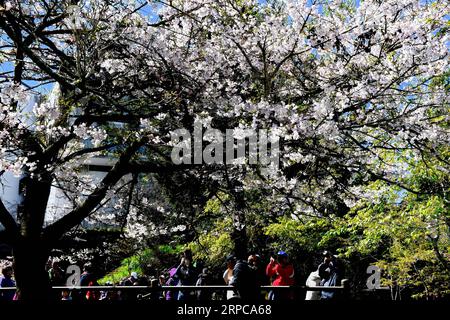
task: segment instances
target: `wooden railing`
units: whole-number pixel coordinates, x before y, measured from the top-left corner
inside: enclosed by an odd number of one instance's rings
[[[161,291],[178,291],[182,290],[195,291],[202,290],[223,291],[232,290],[233,286],[221,285],[214,285],[196,286],[192,285],[172,286],[158,286],[154,287],[150,286],[124,286],[118,285],[102,286],[53,286],[52,289],[57,290],[70,290],[91,291],[126,290],[138,290]],[[328,287],[320,286],[260,286],[260,290],[284,290],[288,289],[293,290],[318,291],[340,291],[349,289],[349,283],[347,279],[342,280],[341,286],[332,286]],[[0,287],[0,290],[16,290],[16,287]]]
[[[216,291],[225,292],[233,289],[235,287],[224,285],[214,285],[196,286],[192,285],[174,286],[132,286],[111,285],[107,286],[52,286],[53,290],[83,291],[136,291],[147,292],[139,294],[141,298],[144,298],[155,292],[172,291],[208,291],[212,292]],[[350,285],[349,280],[345,279],[341,281],[341,286],[333,286],[329,287],[319,286],[260,286],[261,292],[266,291],[283,291],[288,290],[300,294],[306,294],[307,291],[324,291],[341,292],[342,296],[349,297]],[[16,290],[16,287],[2,287],[0,291],[9,290]]]

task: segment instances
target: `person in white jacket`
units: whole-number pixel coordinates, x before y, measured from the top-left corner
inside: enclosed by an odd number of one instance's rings
[[[227,264],[227,268],[224,273],[223,276],[224,281],[226,285],[230,285],[231,287],[231,283],[233,279],[233,270],[236,264],[236,259],[234,256],[230,255],[231,256],[228,256],[226,260]],[[234,290],[228,290],[227,293],[227,300],[229,300],[237,297],[237,295]]]
[[[321,281],[318,271],[313,271],[315,272],[311,272],[306,281],[306,286],[308,287],[319,286]],[[320,300],[321,291],[307,291],[305,300]]]

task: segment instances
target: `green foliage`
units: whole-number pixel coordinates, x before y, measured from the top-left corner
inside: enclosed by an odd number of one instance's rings
[[[234,248],[231,238],[232,223],[231,219],[228,218],[221,221],[217,221],[210,230],[198,236],[196,240],[188,244],[187,247],[193,251],[194,259],[202,261],[211,268],[215,268],[224,264],[225,258],[227,255],[231,254]]]
[[[108,274],[98,281],[100,285],[104,285],[106,282],[117,283],[126,277],[130,276],[131,272],[136,272],[139,274],[143,274],[143,269],[141,268],[142,264],[142,256],[139,254],[123,259],[120,266]],[[151,250],[145,250],[143,255],[147,256],[150,254]]]
[[[154,272],[157,267],[161,269],[167,268],[166,263],[166,259],[162,259],[162,257],[169,256],[175,256],[184,250],[182,245],[171,246],[167,245],[161,245],[153,249],[145,249],[130,257],[123,259],[119,267],[109,273],[98,281],[101,286],[107,282],[117,283],[126,277],[130,276],[131,272],[136,272],[140,275],[155,276],[155,274],[149,274],[149,272]],[[152,270],[149,270],[149,266],[151,266]]]
[[[388,186],[378,203],[361,203],[359,207],[355,207],[346,217],[337,223],[340,227],[348,228],[350,244],[345,251],[347,257],[357,254],[361,254],[375,258],[379,266],[384,270],[382,282],[386,285],[396,284],[409,289],[413,298],[423,298],[430,299],[449,296],[450,282],[450,217],[448,207],[449,177],[448,170],[442,170],[437,160],[424,154],[421,162],[415,162],[405,156],[401,160],[409,164],[411,174],[403,182],[412,190],[418,190],[418,193],[411,192]],[[448,159],[449,154],[447,148],[439,153],[440,159]],[[369,187],[382,187],[382,182],[376,182]]]
[[[327,248],[339,253],[341,257],[351,262],[350,273],[358,269],[357,265],[365,261],[365,266],[359,266],[359,273],[364,276],[363,271],[368,264],[375,264],[382,268],[382,285],[387,286],[397,285],[407,290],[408,296],[417,299],[436,299],[450,296],[450,240],[449,179],[448,171],[439,166],[439,162],[433,160],[424,155],[422,161],[414,162],[406,154],[394,156],[386,154],[390,161],[403,161],[408,163],[410,174],[403,178],[402,183],[411,191],[379,181],[371,182],[365,189],[377,195],[371,200],[360,201],[345,216],[313,217],[304,217],[300,218],[283,217],[265,228],[266,234],[272,238],[275,244],[283,244],[287,250],[295,251],[301,248],[312,253]],[[441,159],[448,159],[448,149],[440,151]]]
[[[413,195],[408,195],[401,204],[393,204],[381,206],[371,205],[362,210],[358,210],[354,216],[349,216],[342,220],[339,225],[347,224],[352,240],[352,245],[345,250],[346,257],[356,253],[374,257],[379,261],[375,263],[384,270],[383,279],[383,285],[392,285],[396,284],[411,289],[413,293],[412,297],[421,298],[438,298],[448,294],[450,287],[449,259],[450,247],[449,229],[444,212],[444,199],[436,196],[421,200]]]
[[[327,231],[331,228],[331,223],[328,219],[312,218],[307,221],[285,217],[280,217],[277,222],[271,224],[265,228],[265,234],[275,239],[280,239],[273,244],[274,248],[281,247],[291,252],[296,250],[296,247],[301,247],[305,250],[312,252],[321,248],[324,244],[320,243],[323,233]]]

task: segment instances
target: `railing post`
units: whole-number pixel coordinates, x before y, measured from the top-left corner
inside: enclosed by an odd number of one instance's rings
[[[341,285],[343,288],[343,299],[348,300],[350,299],[350,280],[348,279],[342,279],[341,281]]]

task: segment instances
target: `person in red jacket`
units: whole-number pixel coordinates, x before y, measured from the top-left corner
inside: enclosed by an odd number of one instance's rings
[[[283,251],[278,251],[276,261],[272,256],[269,263],[266,268],[266,274],[269,278],[274,279],[272,282],[272,286],[290,286],[294,285],[294,274],[295,274],[293,266],[289,261],[289,258],[287,253]],[[293,294],[291,290],[272,290],[269,294],[269,300],[289,299],[293,299]]]

